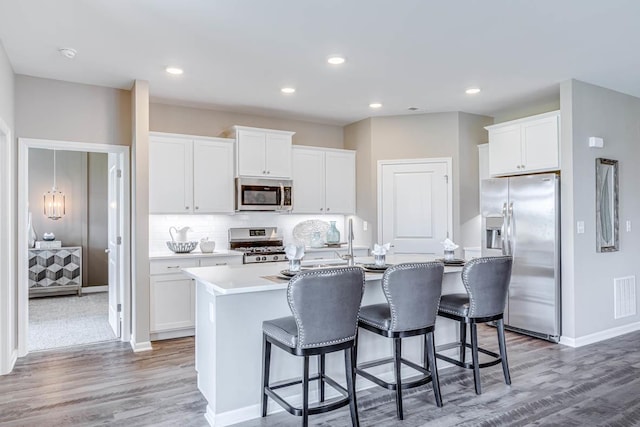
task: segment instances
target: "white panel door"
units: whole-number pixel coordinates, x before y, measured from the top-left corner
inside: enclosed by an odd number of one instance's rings
[[[293,163],[293,212],[298,213],[323,213],[325,205],[325,189],[324,181],[325,167],[324,163],[325,155],[323,151],[312,149],[295,147],[292,151]]]
[[[108,154],[108,222],[107,226],[108,242],[108,246],[107,250],[108,256],[108,321],[116,337],[120,337],[121,332],[120,305],[121,271],[121,245],[119,240],[122,236],[120,218],[120,212],[122,208],[122,196],[123,192],[122,183],[122,176],[119,167],[118,154]]]
[[[327,151],[325,154],[325,165],[326,169],[325,180],[325,196],[326,212],[331,213],[350,214],[355,213],[356,207],[355,197],[356,189],[355,152],[347,152]]]
[[[238,131],[238,175],[243,176],[257,176],[262,177],[266,175],[265,160],[265,142],[266,140],[264,132],[244,131]]]
[[[234,182],[233,159],[233,141],[220,141],[200,139],[195,139],[193,143],[193,173],[194,213],[229,213],[234,211]]]
[[[489,163],[490,173],[492,176],[522,172],[521,167],[523,163],[521,159],[521,129],[519,125],[515,125],[489,131]]]
[[[266,133],[265,162],[265,169],[268,178],[290,178],[292,175],[291,156],[292,146],[292,137],[289,135]]]
[[[190,139],[175,137],[154,136],[150,137],[149,154],[149,213],[193,213],[192,199],[193,195],[192,179],[192,143]]]
[[[447,160],[435,161],[426,160],[413,162],[382,162],[379,169],[380,173],[379,182],[380,189],[379,210],[382,237],[380,243],[391,243],[393,253],[428,253],[439,254],[443,253],[442,241],[449,236],[452,222],[451,202],[451,186],[448,182],[450,164]]]
[[[523,156],[522,162],[525,167],[525,172],[559,169],[559,146],[558,123],[558,116],[553,116],[522,124]]]

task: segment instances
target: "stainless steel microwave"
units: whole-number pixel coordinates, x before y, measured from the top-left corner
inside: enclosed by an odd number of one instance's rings
[[[290,211],[292,208],[292,180],[247,178],[236,178],[236,202],[235,207],[236,211]]]

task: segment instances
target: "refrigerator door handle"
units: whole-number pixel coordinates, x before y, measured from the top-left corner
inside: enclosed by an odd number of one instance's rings
[[[502,255],[508,255],[507,251],[507,247],[508,237],[506,233],[507,233],[507,203],[503,203],[502,214],[503,220],[501,230],[501,245]]]
[[[507,212],[507,239],[508,251],[508,255],[513,255],[513,244],[512,240],[513,224],[512,225],[513,217],[513,203],[512,201],[509,205]]]

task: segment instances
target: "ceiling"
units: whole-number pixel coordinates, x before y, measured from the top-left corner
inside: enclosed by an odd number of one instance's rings
[[[418,107],[417,112],[462,111],[493,116],[521,104],[557,99],[559,82],[574,78],[640,97],[640,24],[640,0],[325,0],[321,1],[273,0],[0,0],[0,37],[15,73],[59,80],[126,89],[130,89],[135,78],[149,81],[152,100],[163,102],[344,125],[370,116],[412,114],[407,108]],[[342,66],[331,66],[325,61],[330,54],[343,54],[347,60]],[[70,46],[79,52],[73,61],[60,56],[57,49]],[[182,76],[172,76],[164,71],[171,64],[185,69]],[[293,86],[298,90],[290,96],[279,92],[282,86]],[[481,93],[472,96],[464,93],[471,86],[481,87]],[[384,104],[378,111],[368,108],[371,101]]]

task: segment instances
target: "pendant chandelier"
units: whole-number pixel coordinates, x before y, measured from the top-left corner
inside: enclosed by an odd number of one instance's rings
[[[56,150],[54,150],[53,175],[53,185],[51,190],[47,191],[44,195],[44,215],[50,219],[55,220],[61,219],[65,212],[65,195],[57,189],[56,184]]]

